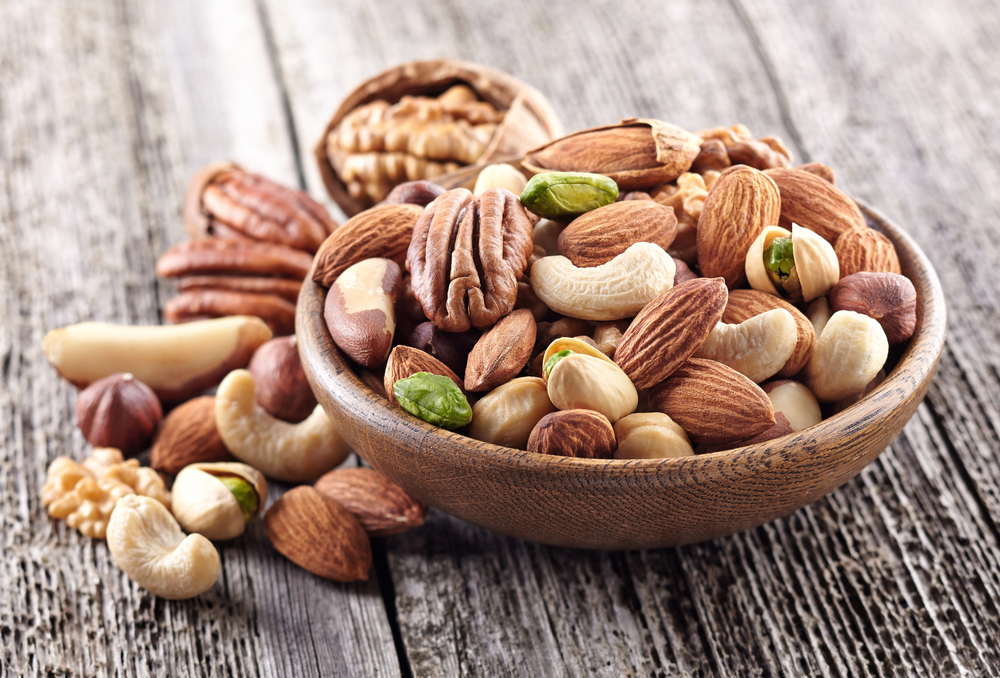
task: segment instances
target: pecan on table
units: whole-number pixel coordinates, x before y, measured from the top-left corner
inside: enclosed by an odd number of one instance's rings
[[[188,186],[184,207],[185,228],[193,238],[211,236],[272,242],[315,253],[323,241],[337,226],[322,206],[310,198],[306,193],[283,186],[260,175],[250,173],[229,162],[209,166],[197,173]]]
[[[440,328],[452,332],[463,332],[473,327],[484,329],[490,327],[514,308],[517,296],[517,285],[532,252],[532,225],[516,195],[502,188],[488,190],[477,200],[468,189],[458,188],[446,192],[429,205],[416,223],[407,255],[407,262],[414,294],[421,305],[427,318]]]

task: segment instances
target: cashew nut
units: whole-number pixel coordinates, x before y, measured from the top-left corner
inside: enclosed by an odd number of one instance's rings
[[[838,311],[832,315],[818,339],[812,356],[804,369],[805,383],[820,402],[835,402],[861,392],[884,365],[888,354],[888,342],[884,331],[877,321],[867,316],[851,311]]]
[[[764,251],[773,240],[778,237],[791,238],[794,264],[789,276],[798,281],[799,288],[797,292],[783,295],[794,300],[800,298],[807,302],[827,294],[840,278],[839,260],[831,244],[815,232],[793,223],[791,232],[778,226],[768,226],[763,230],[747,252],[745,266],[748,281],[752,288],[770,294],[779,295],[779,291],[769,275],[764,262]]]
[[[303,482],[317,477],[343,462],[351,450],[335,429],[333,423],[319,404],[307,419],[298,424],[291,424],[274,418],[256,403],[254,378],[247,370],[235,370],[224,379],[218,389],[215,402],[216,426],[225,445],[235,457],[264,473],[267,477],[286,482]]]
[[[579,268],[573,265],[568,258],[558,255],[545,257],[537,261],[531,268],[530,279],[537,296],[551,309],[561,314],[577,318],[600,321],[616,320],[633,316],[654,298],[672,286],[675,270],[675,262],[660,246],[651,243],[637,242],[607,263],[595,267]]]
[[[806,312],[807,316],[814,328],[815,335],[818,340],[831,315],[831,309],[827,297],[820,297],[811,303]]]
[[[231,316],[222,318],[165,326],[126,326],[103,323],[86,322],[50,331],[41,343],[47,359],[66,380],[81,388],[103,377],[120,372],[131,372],[136,379],[149,386],[163,400],[181,400],[216,383],[232,369],[245,366],[256,349],[271,337],[271,332],[259,318],[248,316]]]
[[[476,403],[473,409],[473,419],[468,431],[470,437],[482,441],[517,449],[526,449],[528,439],[532,430],[541,418],[556,410],[549,398],[544,380],[537,377],[521,377],[512,380],[494,389]]]
[[[823,419],[818,401],[811,391],[803,384],[797,381],[789,380],[780,380],[766,384],[762,387],[772,403],[775,413],[783,413],[793,431],[799,431],[819,423]]]
[[[591,355],[573,353],[559,360],[549,374],[547,380],[547,389],[550,400],[560,410],[582,409],[598,411],[612,423],[633,412],[638,404],[638,395],[635,387],[624,371],[600,353],[602,360]]]
[[[171,599],[187,599],[198,595],[213,586],[220,573],[220,560],[216,549],[208,539],[199,534],[185,535],[171,513],[158,501],[145,496],[129,495],[120,498],[111,516],[107,530],[107,544],[116,564],[139,586],[162,598]]]
[[[616,436],[618,447],[614,454],[615,459],[623,459],[669,458],[693,456],[694,452],[688,437],[681,427],[667,415],[659,412],[630,414],[617,421],[613,426]]]
[[[726,364],[756,383],[760,383],[780,371],[794,351],[798,336],[798,329],[793,317],[786,309],[776,308],[750,318],[738,324],[718,323],[693,357],[711,359]]]

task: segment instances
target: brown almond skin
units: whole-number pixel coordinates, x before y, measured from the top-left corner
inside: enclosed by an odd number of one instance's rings
[[[678,284],[699,278],[700,276],[689,267],[687,263],[673,256],[675,266],[674,285],[678,285]]]
[[[860,272],[844,278],[835,285],[830,294],[829,300],[832,311],[849,310],[869,316],[879,322],[885,332],[889,345],[895,345],[907,341],[913,334],[916,324],[916,304],[917,296],[915,288],[910,280],[904,276],[892,273]]]
[[[503,318],[492,328],[482,335],[469,354],[464,383],[467,391],[489,391],[514,378],[529,361],[536,337],[536,324],[530,309],[520,309],[512,312]]]
[[[642,309],[623,335],[614,355],[614,361],[629,377],[637,389],[649,388],[663,381],[695,353],[721,319],[728,299],[728,291],[723,278],[699,278],[676,285],[660,295]]]
[[[729,288],[735,288],[746,279],[745,264],[747,252],[764,227],[777,223],[782,211],[782,200],[777,186],[765,173],[744,165],[738,165],[725,170],[713,184],[707,195],[697,230],[697,244],[698,262],[702,275],[709,278],[722,277]]]
[[[776,439],[794,432],[786,416],[781,412],[775,412],[775,424],[764,432],[752,438],[721,445],[715,445],[706,447],[705,452],[709,453],[728,450],[743,446],[765,442]]]
[[[396,535],[423,524],[427,513],[427,506],[411,496],[385,475],[373,469],[365,468],[334,469],[323,476],[313,485],[316,491],[338,502],[354,514],[371,537],[383,537]]]
[[[816,162],[802,164],[794,168],[795,169],[807,172],[818,176],[832,185],[836,185],[836,180],[834,170],[828,166],[824,164]]]
[[[776,296],[749,289],[731,290],[722,319],[725,323],[737,324],[773,309],[780,308],[789,312],[795,321],[797,329],[796,345],[791,356],[779,372],[774,375],[774,379],[789,378],[795,375],[805,366],[812,354],[816,340],[814,327],[807,317],[793,305]]]
[[[773,406],[764,391],[749,379],[732,368],[712,360],[692,358],[674,372],[671,377],[650,391],[649,398],[650,408],[668,415],[679,424],[694,442],[707,445],[722,445],[751,438],[765,432],[775,424]]]
[[[95,447],[111,447],[119,449],[125,456],[135,455],[147,448],[162,418],[162,407],[154,391],[128,373],[116,373],[95,381],[79,393],[76,408],[77,422],[86,439]]]
[[[582,458],[605,459],[612,458],[614,452],[617,448],[617,442],[611,422],[603,415],[593,410],[573,409],[554,412],[543,417],[532,430],[527,443],[527,451],[544,454]]]
[[[874,229],[868,228],[861,230],[854,230],[842,233],[833,246],[840,265],[840,277],[844,278],[859,272],[885,272],[901,274],[900,264],[894,246],[888,238]]]
[[[337,229],[324,241],[316,255],[312,275],[313,282],[329,288],[343,271],[353,264],[368,258],[388,258],[403,267],[415,223],[425,209],[419,205],[403,203],[399,204],[376,206],[354,216]]]
[[[868,228],[865,219],[855,202],[838,188],[816,174],[796,169],[771,169],[764,173],[777,184],[781,197],[781,213],[778,225],[790,230],[793,222],[815,232],[832,244],[845,232]]]
[[[299,423],[308,417],[316,407],[317,400],[307,380],[298,352],[296,336],[280,337],[270,340],[257,349],[250,361],[248,368],[254,378],[256,387],[255,391],[258,404],[274,417],[292,423]]]
[[[464,390],[464,383],[454,372],[443,363],[427,353],[408,346],[399,345],[394,348],[390,354],[385,367],[384,384],[387,399],[391,405],[398,405],[393,393],[393,386],[395,382],[413,375],[419,372],[424,372],[449,377],[459,388]]]
[[[665,250],[672,244],[677,231],[677,219],[673,209],[647,199],[616,202],[588,212],[573,220],[558,236],[558,250],[577,267],[594,267],[608,262],[637,242],[648,242],[656,244]]]
[[[352,271],[359,273],[383,271],[378,283],[378,288],[359,290],[354,285],[358,279],[353,279],[349,285],[345,283],[343,273],[331,285],[325,301],[324,316],[327,326],[336,345],[349,357],[361,366],[372,368],[384,363],[391,348],[396,324],[394,306],[402,290],[402,275],[399,267],[392,259],[374,258],[360,261]],[[365,305],[380,294],[390,310],[388,315],[383,308],[368,308],[351,312],[358,304]]]
[[[215,420],[215,396],[201,396],[183,403],[170,412],[162,422],[153,444],[150,456],[150,466],[158,471],[170,474],[177,474],[185,467],[194,463],[202,462],[206,463],[236,461],[228,451],[217,430]]]
[[[294,563],[319,576],[336,581],[347,582],[367,580],[372,561],[372,556],[369,538],[360,522],[349,510],[336,501],[307,486],[298,486],[288,491],[273,504],[264,517],[264,532],[277,550]]]

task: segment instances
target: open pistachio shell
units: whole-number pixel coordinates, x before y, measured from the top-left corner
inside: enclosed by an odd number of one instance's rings
[[[777,296],[780,296],[769,276],[763,260],[763,253],[772,240],[779,237],[788,237],[792,235],[789,231],[778,226],[766,226],[748,250],[746,258],[745,269],[748,281],[751,287],[756,290]]]
[[[552,341],[543,354],[542,365],[544,366],[552,356],[561,351],[568,350],[578,354],[588,355],[593,357],[600,358],[613,365],[616,363],[598,349],[585,342],[580,339],[573,337],[560,337]]]
[[[839,262],[832,245],[825,239],[809,229],[792,223],[792,247],[801,286],[802,300],[808,302],[827,294],[840,278]]]
[[[547,392],[553,405],[560,410],[586,409],[598,412],[605,416],[612,424],[635,410],[638,404],[638,395],[635,387],[625,372],[611,361],[586,354],[575,354],[562,359],[553,368],[547,379]]]
[[[200,534],[213,541],[220,541],[234,538],[243,533],[246,522],[244,513],[236,496],[219,478],[224,477],[234,477],[245,481],[257,495],[257,515],[263,509],[267,496],[266,480],[260,472],[247,465],[238,463],[200,463],[185,467],[174,481],[172,508],[175,518],[187,532]]]

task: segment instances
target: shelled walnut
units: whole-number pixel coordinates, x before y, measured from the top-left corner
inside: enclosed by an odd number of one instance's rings
[[[42,489],[42,500],[51,517],[66,520],[67,525],[77,529],[84,535],[96,538],[105,538],[108,521],[118,500],[126,495],[139,494],[160,501],[165,507],[170,508],[170,497],[163,480],[155,470],[140,466],[137,459],[123,460],[122,452],[113,448],[96,448],[91,456],[81,464],[67,457],[59,456],[48,467],[46,482]]]

